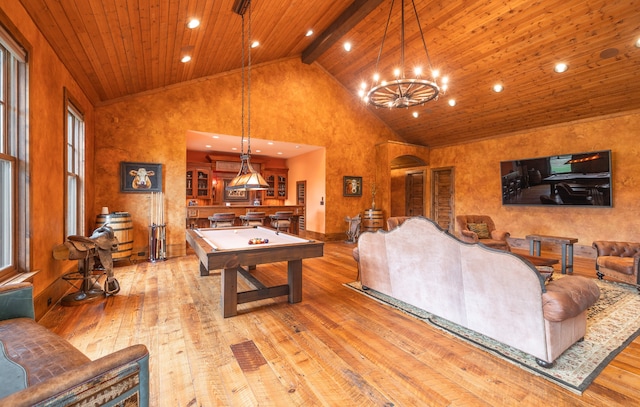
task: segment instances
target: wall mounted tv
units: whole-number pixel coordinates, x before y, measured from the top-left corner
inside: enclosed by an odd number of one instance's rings
[[[611,176],[611,150],[605,150],[572,154],[566,154],[512,161],[504,161],[500,162],[503,205],[573,205],[597,207],[612,207]]]

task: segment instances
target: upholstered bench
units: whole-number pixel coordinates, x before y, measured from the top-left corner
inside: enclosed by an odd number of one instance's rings
[[[104,405],[149,406],[148,373],[148,351],[144,345],[134,345],[93,361],[65,340],[34,321],[34,314],[31,284],[26,283],[0,287],[0,384],[0,406],[63,406],[87,403],[87,405]]]
[[[609,241],[593,241],[593,248],[597,250],[596,267],[596,273],[599,279],[608,276],[619,281],[635,285],[640,288],[640,276],[639,272],[640,254],[640,243]]]

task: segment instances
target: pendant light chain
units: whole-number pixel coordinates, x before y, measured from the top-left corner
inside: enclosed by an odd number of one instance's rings
[[[242,83],[241,88],[242,92],[241,93],[241,154],[244,154],[244,147],[245,125],[245,23],[244,14],[241,15],[242,21],[241,50],[242,60],[241,79]]]
[[[247,122],[247,143],[248,145],[247,154],[251,155],[251,149],[250,145],[251,139],[251,45],[252,37],[251,33],[252,19],[252,3],[253,2],[249,1],[248,10],[249,15],[248,22],[248,61],[247,84],[248,91],[247,94],[247,115],[248,113]]]

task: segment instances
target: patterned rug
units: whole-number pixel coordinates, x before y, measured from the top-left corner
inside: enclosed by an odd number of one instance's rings
[[[458,338],[465,340],[486,351],[578,394],[583,392],[614,357],[640,334],[640,295],[636,289],[627,285],[596,280],[601,292],[600,298],[587,312],[587,331],[584,341],[575,344],[564,352],[556,361],[553,368],[545,369],[536,364],[534,357],[482,335],[373,290],[363,290],[359,282],[353,282],[344,285],[381,302],[394,307]]]

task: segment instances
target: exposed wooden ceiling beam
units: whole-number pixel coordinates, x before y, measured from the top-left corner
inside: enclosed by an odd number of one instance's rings
[[[372,11],[381,4],[385,0],[355,0],[334,22],[303,51],[302,56],[302,62],[306,64],[311,64],[325,52],[329,48],[337,42],[345,34],[363,19]]]

